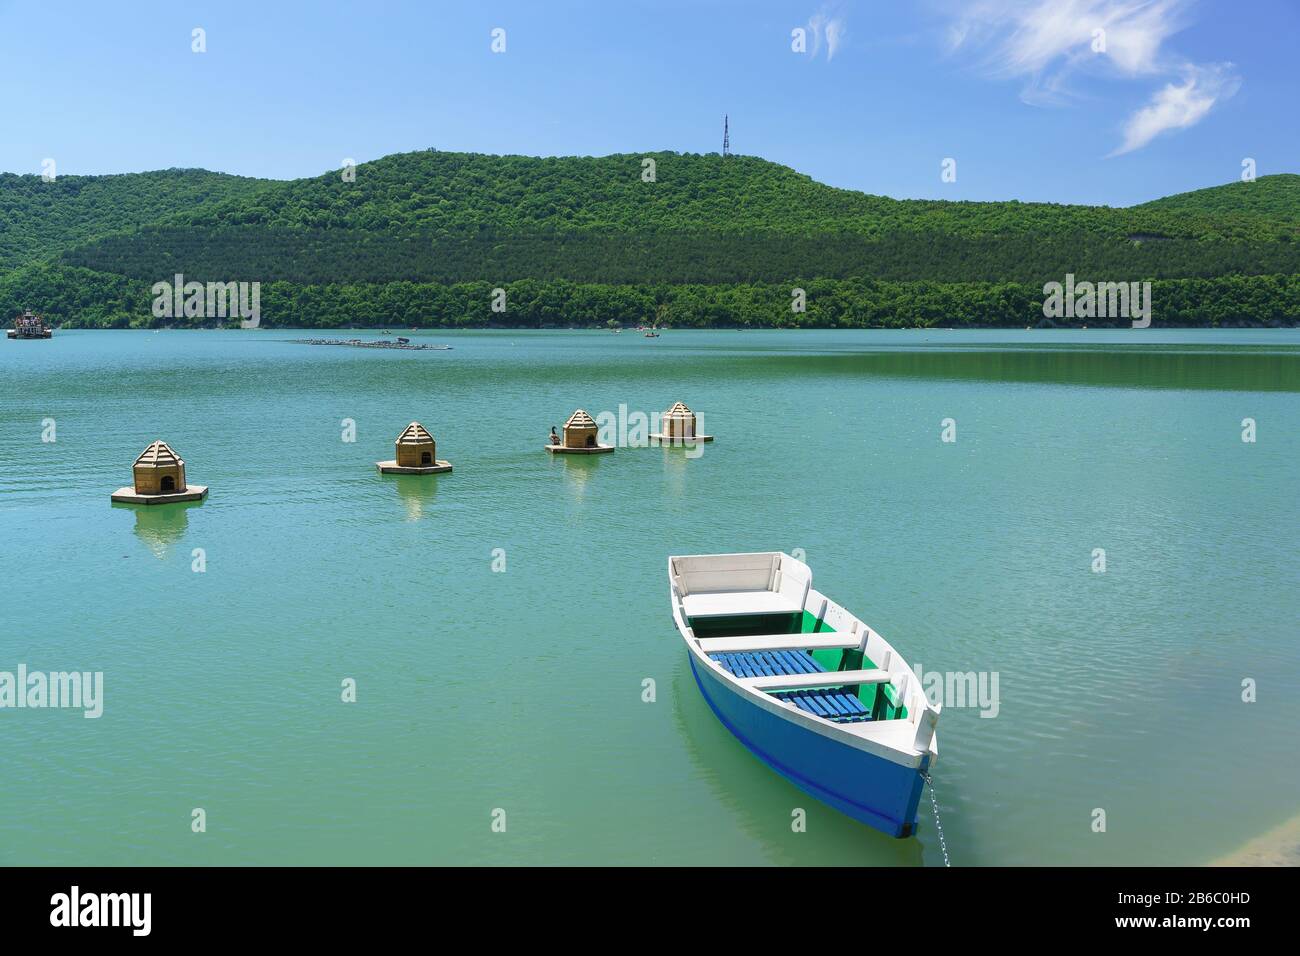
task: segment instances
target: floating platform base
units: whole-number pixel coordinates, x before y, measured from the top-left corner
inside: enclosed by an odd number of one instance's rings
[[[662,433],[653,433],[648,436],[651,442],[655,443],[671,445],[689,445],[713,442],[715,437],[711,435],[698,435],[687,437],[673,436]]]
[[[545,447],[547,452],[554,454],[574,454],[585,455],[607,453],[611,453],[615,451],[615,446],[609,446],[601,445],[578,447],[570,447],[559,445],[547,444]]]
[[[209,487],[200,485],[188,485],[184,491],[159,494],[140,494],[135,491],[133,486],[122,487],[111,495],[111,500],[115,502],[132,504],[151,505],[196,501],[206,498]]]
[[[46,329],[38,334],[19,334],[15,329],[10,329],[5,332],[8,339],[48,339],[52,338],[52,330]]]
[[[422,475],[452,472],[452,466],[449,462],[442,460],[435,460],[434,465],[424,466],[399,466],[395,460],[388,460],[375,463],[380,474],[407,474]]]

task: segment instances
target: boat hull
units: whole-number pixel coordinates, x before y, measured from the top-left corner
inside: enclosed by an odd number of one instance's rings
[[[741,692],[719,678],[688,649],[688,656],[697,684],[714,713],[733,735],[764,763],[810,795],[857,820],[894,837],[907,837],[916,833],[918,808],[924,784],[922,775],[930,759],[927,754],[920,767],[905,766],[815,732],[749,701]]]

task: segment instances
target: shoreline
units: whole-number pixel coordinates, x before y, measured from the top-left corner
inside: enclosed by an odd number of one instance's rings
[[[1300,814],[1297,815],[1247,842],[1236,850],[1212,860],[1204,865],[1218,867],[1289,867],[1300,866]]]
[[[935,325],[931,326],[747,326],[716,325],[658,329],[659,333],[708,332],[900,331],[936,332],[941,331],[1099,332],[1146,331],[1246,331],[1251,330],[1300,331],[1300,323],[1288,325],[1261,323],[1226,325],[1162,325],[1136,329],[1128,325],[1102,325],[1080,326],[1059,325],[1026,327],[1017,324],[956,326]],[[162,325],[153,327],[73,326],[56,326],[53,331],[113,331],[118,332],[199,331],[235,331],[334,334],[355,333],[382,335],[384,327],[263,325],[255,329],[242,329],[237,326]],[[393,337],[420,333],[491,332],[596,332],[608,334],[637,333],[643,331],[634,327],[621,327],[617,333],[604,326],[538,326],[534,325],[440,326],[432,325],[387,332]]]

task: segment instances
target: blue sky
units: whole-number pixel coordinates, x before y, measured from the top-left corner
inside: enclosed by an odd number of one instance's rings
[[[1300,0],[813,0],[807,3],[725,0],[312,3],[243,0],[49,4],[0,0],[0,171],[39,173],[43,159],[55,158],[58,174],[107,173],[185,166],[280,178],[304,176],[400,151],[425,148],[536,155],[589,155],[656,150],[717,151],[724,112],[731,116],[732,150],[781,162],[828,184],[896,197],[1060,201],[1124,205],[1239,178],[1243,158],[1254,158],[1259,174],[1300,171]],[[193,28],[206,30],[206,53],[191,52]],[[941,182],[941,162],[956,159],[956,182]],[[491,30],[505,29],[505,53],[493,53]],[[795,29],[803,29],[805,52],[793,52]]]

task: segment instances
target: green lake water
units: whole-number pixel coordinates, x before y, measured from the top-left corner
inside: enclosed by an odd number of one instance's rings
[[[998,674],[998,714],[949,705],[941,718],[935,783],[953,864],[1198,864],[1221,856],[1300,813],[1300,766],[1293,758],[1300,719],[1300,332],[1278,331],[967,332],[833,332],[537,332],[410,333],[452,351],[382,351],[292,344],[295,332],[57,332],[50,342],[0,342],[0,669],[103,671],[104,716],[90,721],[74,710],[0,709],[0,864],[482,864],[509,863],[941,865],[928,796],[916,840],[893,841],[824,807],[761,765],[719,724],[700,696],[668,612],[667,554],[803,549],[818,588],[871,624],[923,670]],[[683,399],[718,440],[695,459],[679,449],[629,448],[594,458],[552,458],[542,450],[547,431],[574,410],[659,412]],[[211,495],[202,505],[148,509],[109,505],[136,455],[156,437],[170,442]],[[455,472],[435,478],[380,478],[373,467],[411,419],[426,424]],[[356,679],[358,702],[340,701],[343,679]],[[190,832],[194,807],[206,810],[207,832]],[[792,832],[791,812],[807,809],[807,832]],[[1257,680],[1257,702],[1242,702],[1242,680]],[[1257,422],[1257,442],[1242,442],[1244,418]],[[946,418],[956,421],[956,442],[940,441]],[[1106,811],[1106,832],[1092,832],[1094,809]],[[343,419],[356,421],[355,442],[342,441]],[[1092,571],[1096,548],[1106,550],[1106,573]],[[56,441],[42,442],[43,420],[54,419]]]

